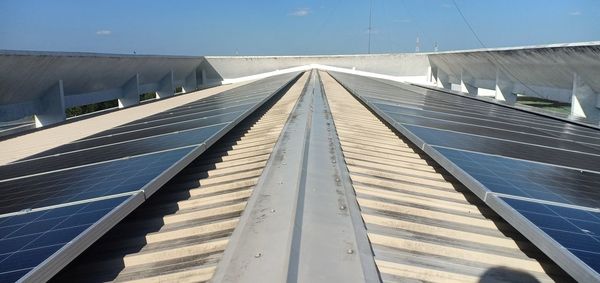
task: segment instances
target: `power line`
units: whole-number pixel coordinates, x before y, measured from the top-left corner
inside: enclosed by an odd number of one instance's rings
[[[452,0],[453,3],[455,7],[465,23],[472,33],[476,39],[480,44],[483,48],[487,48],[480,38],[479,37],[469,22],[466,18],[457,4],[455,0]]]
[[[499,68],[503,69],[504,73],[508,75],[517,81],[522,85],[533,93],[541,97],[544,96],[526,84],[517,77],[513,75],[509,68],[503,66],[493,52],[487,52],[492,58],[495,62],[495,65]],[[460,9],[455,0],[452,0],[453,4],[463,20],[481,46],[485,49],[488,49],[473,28]]]

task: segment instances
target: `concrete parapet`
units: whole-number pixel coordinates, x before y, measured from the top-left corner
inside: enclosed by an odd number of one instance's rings
[[[47,101],[48,90],[53,88],[58,82],[62,81],[63,102],[65,107],[71,107],[117,99],[121,107],[128,107],[139,103],[139,93],[159,91],[159,84],[164,78],[166,73],[172,73],[173,81],[187,81],[188,89],[194,89],[193,84],[187,77],[200,65],[204,58],[199,56],[171,56],[125,55],[86,53],[11,51],[0,51],[0,122],[17,120],[27,116],[35,115],[38,125],[46,125],[60,120],[57,115],[48,115],[56,109],[55,104],[45,105]]]
[[[449,82],[454,84],[453,78],[460,78],[460,86],[455,89],[473,94],[481,95],[493,90],[495,99],[511,104],[516,102],[516,94],[524,95],[566,103],[572,102],[572,116],[586,119],[590,122],[597,123],[600,118],[600,112],[597,95],[600,91],[600,42],[580,43],[525,47],[443,52],[427,54],[432,70],[437,70],[438,76],[437,86],[447,88],[444,83]]]
[[[36,115],[40,125],[61,120],[55,116],[46,114],[58,110],[39,104],[48,96],[48,92],[61,80],[64,108],[117,99],[121,108],[138,104],[140,93],[157,92],[159,98],[172,96],[176,87],[180,86],[187,92],[216,85],[260,78],[292,70],[299,70],[315,66],[392,80],[434,85],[445,89],[461,91],[473,96],[491,96],[510,104],[516,101],[516,94],[520,94],[573,104],[572,117],[591,119],[600,119],[597,95],[600,91],[600,42],[530,47],[410,54],[340,55],[304,56],[160,56],[11,51],[0,51],[0,122],[16,120],[29,115]],[[56,117],[50,120],[42,117]]]

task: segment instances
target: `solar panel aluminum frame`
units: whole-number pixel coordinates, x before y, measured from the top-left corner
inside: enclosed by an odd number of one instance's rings
[[[501,199],[496,193],[490,191],[482,184],[448,159],[433,147],[425,142],[410,131],[401,124],[395,121],[388,115],[353,90],[349,88],[336,78],[331,76],[351,94],[408,139],[422,150],[451,174],[459,181],[468,188],[498,214],[509,223],[575,279],[579,282],[595,282],[600,281],[600,275],[590,267],[549,236],[548,235]]]
[[[302,73],[297,73],[286,82],[258,103],[250,108],[220,131],[216,133],[162,173],[136,192],[129,198],[83,232],[21,278],[17,282],[44,282],[49,280],[58,272],[129,214],[177,174],[233,128],[278,93],[297,80]]]
[[[67,265],[77,256],[91,245],[98,239],[107,232],[117,223],[125,217],[146,200],[142,191],[137,191],[122,203],[89,227],[70,242],[65,245],[21,278],[16,282],[45,282],[52,278],[56,273]]]

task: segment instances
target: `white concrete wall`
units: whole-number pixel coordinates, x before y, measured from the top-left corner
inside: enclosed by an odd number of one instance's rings
[[[572,116],[597,121],[600,117],[600,100],[597,96],[600,92],[600,42],[526,47],[468,51],[446,52],[428,55],[432,71],[433,79],[439,87],[462,91],[474,95],[494,91],[496,99],[512,103],[516,100],[515,94],[522,94],[562,102],[572,102]]]
[[[227,57],[217,56],[206,56],[206,61],[202,64],[201,68],[205,66],[208,72],[209,79],[216,80],[232,79],[296,67],[311,65],[321,65],[360,71],[370,73],[387,75],[393,77],[403,77],[408,78],[413,77],[419,80],[425,80],[428,74],[429,63],[426,55],[418,54],[376,54],[372,55],[342,55],[320,56],[231,56]]]
[[[0,51],[0,121],[15,120],[28,115],[35,115],[40,124],[50,124],[64,120],[64,108],[115,99],[119,99],[123,107],[139,103],[139,93],[160,91],[173,93],[175,86],[187,86],[189,91],[197,89],[196,70],[204,57],[114,55],[104,54],[41,52],[11,51]]]
[[[598,94],[600,90],[600,42],[560,45],[432,53],[322,56],[207,56],[158,56],[9,51],[0,51],[0,122],[14,120],[30,115],[35,115],[39,125],[51,124],[64,120],[64,108],[114,99],[119,99],[120,105],[124,107],[136,104],[140,93],[149,92],[158,92],[160,97],[169,97],[176,86],[183,86],[186,92],[213,85],[255,79],[288,71],[312,68],[328,69],[394,80],[430,84],[471,94],[493,96],[508,103],[514,103],[517,93],[565,102],[573,102],[573,116],[596,120],[600,117]]]
[[[209,86],[259,78],[280,73],[283,69],[290,70],[306,69],[313,64],[333,65],[337,67],[388,74],[395,78],[404,77],[425,82],[429,63],[426,56],[409,54],[329,56],[227,57],[118,55],[104,54],[12,51],[0,51],[0,122],[16,120],[29,115],[35,115],[36,126],[48,125],[63,121],[65,108],[115,99],[119,100],[119,107],[127,107],[139,103],[139,94],[147,92],[157,92],[159,98],[172,96],[175,87],[182,86],[186,92]]]

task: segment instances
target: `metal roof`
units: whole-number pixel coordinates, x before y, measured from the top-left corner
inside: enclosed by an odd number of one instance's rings
[[[574,280],[533,244],[425,153],[345,89],[327,73],[313,71],[306,73],[290,86],[277,94],[198,157],[60,272],[52,280],[56,282],[73,281],[208,281],[248,282],[263,281],[330,281],[345,277],[349,281],[415,281],[460,282],[493,280],[502,281],[569,281]]]
[[[169,100],[155,102],[154,110],[149,106],[123,124],[109,124],[64,138],[52,127],[46,131],[54,141],[3,159],[7,161],[24,158],[0,167],[0,189],[4,194],[0,224],[0,281],[110,281],[321,282],[325,281],[390,282],[400,281],[469,282],[508,281],[543,282],[599,279],[594,254],[600,252],[596,186],[598,182],[599,130],[560,119],[552,119],[516,108],[449,94],[437,90],[346,74],[315,70],[274,76],[223,92],[216,92],[160,110]],[[76,121],[61,125],[63,134],[79,127]],[[43,131],[29,134],[37,138],[44,137]]]

